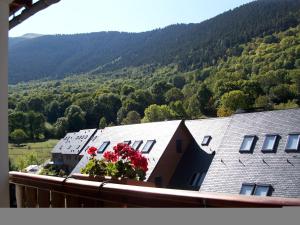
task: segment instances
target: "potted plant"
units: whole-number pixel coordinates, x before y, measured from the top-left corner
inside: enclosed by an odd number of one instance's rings
[[[83,175],[75,174],[74,177],[78,179],[85,179],[99,181],[107,181],[117,183],[127,184],[134,185],[153,186],[155,185],[149,182],[143,182],[146,178],[146,173],[148,169],[148,162],[147,158],[143,156],[140,152],[133,149],[130,145],[124,143],[120,143],[113,147],[113,151],[107,151],[103,154],[103,158],[97,160],[96,156],[97,148],[93,147],[90,147],[87,152],[90,156],[89,161],[85,167],[81,169],[81,174],[85,174]]]

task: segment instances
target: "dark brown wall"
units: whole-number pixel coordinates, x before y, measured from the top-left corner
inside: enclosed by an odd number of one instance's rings
[[[148,181],[153,182],[155,182],[156,178],[160,177],[161,179],[161,186],[159,187],[166,187],[168,186],[173,175],[182,157],[187,150],[190,146],[192,144],[193,140],[192,136],[186,127],[184,123],[184,121],[182,121],[167,147],[165,151],[160,159],[157,164],[149,178]],[[182,144],[181,153],[178,153],[176,147],[176,140],[181,140]]]

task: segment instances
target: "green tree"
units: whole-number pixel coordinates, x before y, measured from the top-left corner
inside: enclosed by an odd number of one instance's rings
[[[44,99],[41,98],[43,97],[38,96],[35,96],[31,97],[28,101],[28,106],[29,110],[31,110],[37,112],[43,113],[45,109],[45,103]]]
[[[72,105],[68,107],[65,112],[65,117],[67,118],[68,122],[68,131],[73,132],[78,131],[81,129],[85,128],[86,122],[85,118],[85,114],[81,108],[79,106],[75,105]]]
[[[234,112],[235,111],[238,109],[245,109],[249,108],[249,97],[244,92],[239,90],[235,90],[224,94],[221,99],[221,104],[224,108]]]
[[[107,125],[106,118],[104,117],[103,116],[100,120],[99,125],[99,129],[104,129]]]
[[[62,118],[58,118],[54,125],[55,135],[57,138],[61,138],[65,136],[68,130],[69,126],[68,119],[65,117],[60,117]]]
[[[173,88],[172,88],[165,93],[165,101],[168,103],[174,101],[182,100],[184,97],[184,96],[180,89],[175,87]]]
[[[18,146],[22,143],[27,140],[28,137],[25,132],[21,129],[17,129],[15,130],[11,133],[10,134],[10,139],[11,139],[13,143],[17,144]]]
[[[31,111],[27,113],[28,125],[28,132],[31,140],[43,139],[44,138],[45,124],[46,121],[44,116],[43,114],[32,111]]]
[[[186,110],[186,112],[188,116],[188,118],[192,119],[196,119],[202,117],[203,115],[203,113],[201,111],[201,104],[197,96],[198,95],[194,95],[190,98],[189,98],[186,104],[187,105]]]
[[[143,119],[142,118],[142,122],[151,122],[162,121],[172,119],[175,117],[175,113],[166,105],[158,105],[155,104],[151,105],[145,109],[145,115]]]
[[[123,119],[122,124],[137,124],[141,122],[141,117],[139,113],[135,111],[132,111],[128,112],[127,116]]]

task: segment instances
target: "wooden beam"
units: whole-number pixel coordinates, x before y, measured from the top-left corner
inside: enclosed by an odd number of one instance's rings
[[[49,6],[59,2],[61,0],[41,0],[24,9],[21,13],[21,14],[13,18],[9,21],[9,30],[13,28],[27,19],[38,12],[48,7]]]
[[[0,0],[0,207],[9,207],[9,194],[8,171],[8,111],[8,26],[9,4],[9,0]]]

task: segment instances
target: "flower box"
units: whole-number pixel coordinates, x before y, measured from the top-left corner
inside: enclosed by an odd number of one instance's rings
[[[85,174],[81,174],[77,173],[72,175],[72,178],[82,180],[94,181],[101,182],[105,182],[103,181],[110,183],[121,184],[137,186],[150,187],[155,187],[155,184],[151,182],[148,182],[131,179],[125,178],[114,178],[107,176],[92,176]]]

